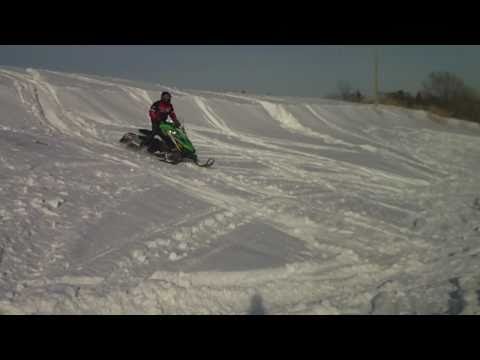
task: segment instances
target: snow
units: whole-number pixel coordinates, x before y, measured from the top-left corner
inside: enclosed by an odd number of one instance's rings
[[[455,119],[435,121],[429,113],[386,106],[359,105],[321,99],[285,98],[180,89],[172,89],[174,106],[201,158],[214,157],[217,161],[212,169],[199,168],[191,164],[168,165],[124,148],[118,141],[126,131],[149,126],[148,108],[167,87],[119,79],[30,69],[0,68],[0,314],[466,314],[480,314],[480,193],[478,160],[480,153],[480,126]]]

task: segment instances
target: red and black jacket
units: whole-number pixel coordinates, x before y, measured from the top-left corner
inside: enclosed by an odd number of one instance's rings
[[[153,103],[149,111],[149,115],[152,123],[157,122],[162,123],[160,122],[165,122],[168,118],[169,115],[176,127],[180,127],[181,125],[177,118],[173,107],[171,103],[168,103],[160,100]]]

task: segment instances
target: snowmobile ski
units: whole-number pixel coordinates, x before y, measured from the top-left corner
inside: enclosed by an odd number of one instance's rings
[[[194,162],[197,166],[202,167],[208,168],[212,166],[215,162],[215,160],[210,158],[208,159],[207,159],[205,163],[200,163],[198,160]]]

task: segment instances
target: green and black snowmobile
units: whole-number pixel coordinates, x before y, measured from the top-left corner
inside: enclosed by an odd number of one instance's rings
[[[204,163],[200,163],[193,145],[189,139],[184,129],[177,128],[172,124],[164,121],[160,126],[163,135],[170,139],[175,147],[173,150],[158,136],[151,138],[151,130],[143,129],[139,129],[139,134],[131,132],[127,133],[120,139],[120,143],[124,143],[127,147],[139,150],[146,148],[148,152],[155,156],[160,160],[173,164],[177,164],[183,161],[188,160],[192,161],[197,165],[201,167],[211,167],[214,163],[214,159],[209,159]],[[148,142],[148,146],[146,146],[147,139],[151,139]]]

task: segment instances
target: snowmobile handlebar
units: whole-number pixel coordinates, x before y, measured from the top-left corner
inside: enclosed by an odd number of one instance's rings
[[[183,124],[179,124],[181,125],[178,127],[185,135],[186,133],[186,132],[185,128]]]

